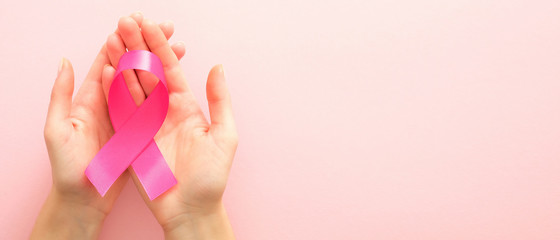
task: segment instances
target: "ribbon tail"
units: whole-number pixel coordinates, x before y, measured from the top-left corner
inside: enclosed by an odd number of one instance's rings
[[[154,199],[175,185],[177,181],[162,155],[156,143],[152,140],[142,153],[137,158],[132,164],[132,167],[150,200]]]

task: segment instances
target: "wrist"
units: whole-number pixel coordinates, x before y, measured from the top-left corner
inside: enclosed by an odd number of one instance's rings
[[[67,198],[61,194],[53,187],[43,206],[37,219],[36,224],[30,239],[96,239],[101,229],[106,214],[93,207],[79,203]]]
[[[104,212],[93,206],[88,203],[82,202],[67,196],[58,192],[54,186],[51,192],[47,201],[51,200],[53,205],[62,213],[67,215],[67,216],[88,224],[95,225],[101,225],[108,214]]]
[[[223,240],[228,239],[235,239],[233,232],[226,213],[225,208],[222,203],[218,203],[214,208],[203,211],[185,213],[178,215],[166,223],[162,225],[166,240],[181,239],[197,240],[208,239]]]

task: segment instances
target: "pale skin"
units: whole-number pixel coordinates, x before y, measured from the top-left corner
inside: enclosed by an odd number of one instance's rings
[[[210,121],[206,120],[188,85],[179,63],[185,52],[184,43],[169,45],[168,40],[174,31],[172,23],[157,24],[138,13],[119,19],[118,29],[110,35],[93,64],[83,84],[72,102],[73,80],[73,70],[68,60],[63,60],[59,74],[53,87],[45,129],[45,137],[52,167],[53,187],[37,219],[30,239],[97,239],[103,222],[110,211],[119,193],[130,175],[149,208],[163,229],[166,239],[235,239],[222,202],[222,198],[238,141],[229,94],[221,64],[213,67],[208,76],[206,88],[210,117]],[[150,202],[132,169],[126,172],[112,185],[105,197],[101,197],[85,176],[84,170],[104,143],[108,141],[114,132],[110,123],[106,103],[106,99],[118,59],[127,50],[150,50],[162,60],[169,91],[170,103],[167,117],[160,130],[154,138],[163,155],[178,181],[177,185]],[[149,74],[130,71],[124,74],[129,89],[136,103],[140,105],[156,84],[158,79]]]

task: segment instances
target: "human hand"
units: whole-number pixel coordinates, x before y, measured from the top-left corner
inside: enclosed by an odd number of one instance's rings
[[[124,17],[119,22],[120,39],[110,37],[107,42],[108,54],[114,67],[106,66],[102,75],[103,89],[107,97],[119,58],[127,50],[148,50],[156,54],[162,61],[169,91],[170,102],[167,117],[154,139],[178,181],[177,185],[152,201],[148,198],[133,171],[130,171],[136,184],[146,203],[164,230],[166,237],[170,239],[180,236],[186,239],[232,239],[233,235],[222,202],[222,197],[226,184],[231,164],[236,150],[238,138],[233,117],[230,96],[226,86],[222,65],[215,66],[210,72],[206,87],[211,123],[206,120],[202,111],[189,88],[173,48],[169,46],[165,35],[154,22],[145,19],[140,26],[130,18]],[[126,80],[132,95],[137,104],[141,103],[156,85],[158,80],[149,74],[144,76],[139,75],[138,79]]]
[[[58,238],[75,234],[81,239],[94,238],[98,233],[102,222],[109,212],[128,178],[128,174],[123,174],[113,185],[104,198],[100,196],[84,174],[85,169],[91,160],[114,133],[110,122],[102,87],[101,77],[104,65],[111,64],[104,44],[73,101],[74,77],[73,68],[68,60],[63,59],[60,66],[58,75],[53,87],[44,134],[51,164],[53,183],[51,191],[36,222],[31,238],[49,239],[50,237]],[[173,27],[163,23],[158,30],[164,32],[166,36],[171,36],[173,32]],[[129,17],[141,25],[143,18],[141,14],[136,13]],[[176,50],[181,52],[181,45]],[[115,34],[119,34],[118,29]]]

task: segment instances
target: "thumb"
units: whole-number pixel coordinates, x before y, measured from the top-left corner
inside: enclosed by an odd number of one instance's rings
[[[230,94],[226,85],[223,67],[222,65],[216,65],[210,71],[206,87],[207,97],[211,122],[210,129],[212,133],[226,141],[229,141],[236,144],[237,140],[237,134],[234,119]]]
[[[63,58],[61,61],[58,72],[58,75],[56,79],[51,93],[51,97],[47,117],[47,126],[59,124],[66,120],[69,115],[71,110],[73,89],[74,89],[74,74],[73,69],[71,63],[67,59]]]

